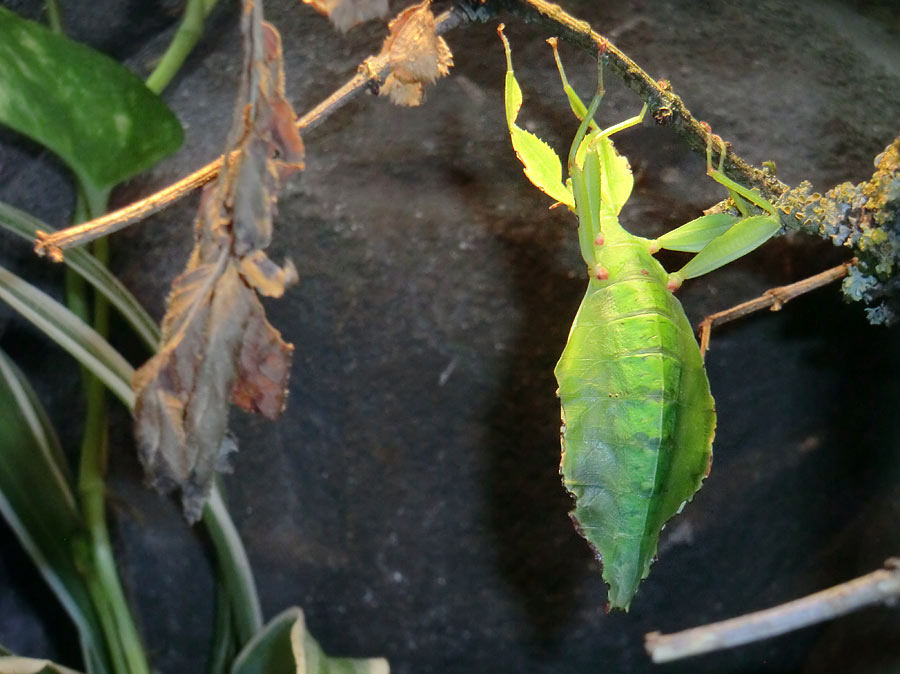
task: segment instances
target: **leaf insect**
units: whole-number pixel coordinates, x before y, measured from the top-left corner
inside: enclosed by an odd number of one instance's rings
[[[718,169],[712,167],[712,139],[707,146],[707,174],[727,189],[741,215],[719,213],[702,216],[653,240],[633,235],[622,227],[617,217],[632,191],[633,179],[628,160],[617,153],[610,136],[642,122],[645,112],[603,130],[592,120],[603,96],[601,61],[596,95],[586,107],[568,83],[553,40],[556,62],[571,108],[581,122],[568,154],[568,179],[563,183],[561,161],[547,143],[515,124],[523,97],[513,72],[510,46],[499,26],[506,53],[505,109],[513,146],[531,183],[578,215],[580,249],[588,270],[589,284],[555,371],[562,414],[562,456],[560,470],[566,489],[576,498],[572,520],[603,563],[603,578],[609,586],[608,607],[628,609],[656,554],[661,529],[694,495],[709,471],[716,420],[714,404],[699,347],[681,305],[672,293],[686,280],[705,274],[755,249],[781,228],[775,207],[759,195],[723,175],[724,143]],[[697,253],[685,266],[669,274],[652,255],[661,248]],[[747,201],[765,213],[751,216]]]

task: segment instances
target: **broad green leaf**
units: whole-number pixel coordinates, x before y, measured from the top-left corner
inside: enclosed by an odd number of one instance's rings
[[[133,408],[134,394],[131,388],[133,367],[95,331],[61,304],[22,279],[0,266],[0,300],[5,301],[27,319],[34,324],[96,376],[128,407]]]
[[[0,123],[10,127],[54,151],[91,191],[100,192],[147,168],[177,149],[182,139],[181,126],[166,104],[128,70],[100,52],[56,34],[36,23],[22,19],[9,10],[0,8]]]
[[[110,670],[106,667],[102,634],[83,579],[74,560],[75,543],[85,534],[76,504],[71,479],[56,436],[36,396],[22,375],[6,355],[0,352],[0,511],[78,629],[86,660],[93,663],[92,672],[104,674]]]
[[[111,304],[117,308],[151,351],[155,351],[160,340],[159,328],[143,307],[125,286],[101,263],[83,248],[77,247],[66,251],[63,261],[109,300]],[[33,243],[38,230],[52,232],[52,227],[27,213],[0,201],[0,226]]]
[[[386,660],[379,658],[366,659],[334,658],[327,656],[306,628],[303,613],[299,608],[294,607],[286,610],[271,620],[242,651],[235,660],[230,674],[389,674],[389,666]]]
[[[17,656],[0,656],[0,674],[80,674],[74,670],[68,668],[43,659],[36,659]]]

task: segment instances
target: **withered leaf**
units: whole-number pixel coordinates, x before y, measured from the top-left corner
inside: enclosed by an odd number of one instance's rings
[[[139,456],[153,486],[164,492],[180,489],[186,519],[192,522],[199,518],[217,470],[226,469],[225,456],[237,447],[227,430],[230,402],[275,420],[284,408],[292,348],[268,321],[256,292],[277,298],[298,276],[290,260],[281,268],[262,252],[270,244],[276,194],[284,178],[303,167],[304,149],[294,123],[295,115],[285,96],[280,37],[274,27],[263,21],[259,3],[245,0],[242,22],[245,56],[234,120],[226,148],[226,163],[216,183],[205,188],[195,225],[195,245],[184,272],[174,280],[162,328],[163,338],[159,352],[136,372],[133,384],[137,397],[135,413]]]
[[[389,23],[390,33],[383,43],[381,55],[388,55],[390,72],[385,81],[380,93],[388,96],[396,105],[417,106],[422,102],[425,84],[430,84],[440,77],[447,75],[453,64],[452,54],[445,40],[435,33],[435,19],[430,6],[430,0],[424,1],[405,9]]]
[[[386,16],[389,10],[388,0],[302,0],[306,4],[311,5],[315,10],[327,16],[339,31],[344,32],[361,23]]]

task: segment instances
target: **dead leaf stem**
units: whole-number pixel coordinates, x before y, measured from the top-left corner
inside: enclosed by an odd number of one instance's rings
[[[86,244],[96,239],[121,230],[164,209],[215,179],[223,166],[224,157],[220,156],[213,161],[176,182],[146,197],[100,217],[54,233],[38,232],[35,248],[37,255],[48,254],[54,261],[61,261],[63,249]],[[387,75],[390,69],[389,54],[371,56],[363,61],[355,75],[342,86],[297,120],[296,127],[301,133],[315,128],[331,115],[366,90],[379,85]],[[469,15],[458,9],[451,9],[435,18],[435,33],[439,35],[452,29],[467,21]]]

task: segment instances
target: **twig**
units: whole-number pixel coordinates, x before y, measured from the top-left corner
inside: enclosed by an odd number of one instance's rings
[[[653,632],[645,635],[645,646],[654,663],[662,663],[761,640],[834,618],[873,604],[894,604],[900,597],[900,559],[893,558],[886,561],[886,568],[794,601],[762,611],[668,635]]]
[[[763,309],[769,308],[773,311],[779,311],[784,304],[797,297],[846,276],[851,266],[857,264],[858,260],[854,258],[847,262],[797,282],[784,286],[772,288],[764,292],[761,296],[706,317],[699,326],[701,356],[705,356],[709,345],[711,329],[715,326],[723,324]]]
[[[212,162],[165,188],[138,201],[103,216],[51,234],[39,232],[34,251],[39,255],[48,254],[54,261],[62,261],[62,249],[83,244],[120,230],[165,208],[216,178],[223,164],[224,157],[220,156]],[[360,66],[356,75],[322,102],[298,119],[296,126],[301,131],[312,129],[368,88],[378,86],[388,72],[388,56],[379,54],[368,57]],[[451,9],[435,18],[435,33],[442,34],[468,20],[469,14],[458,9]]]

